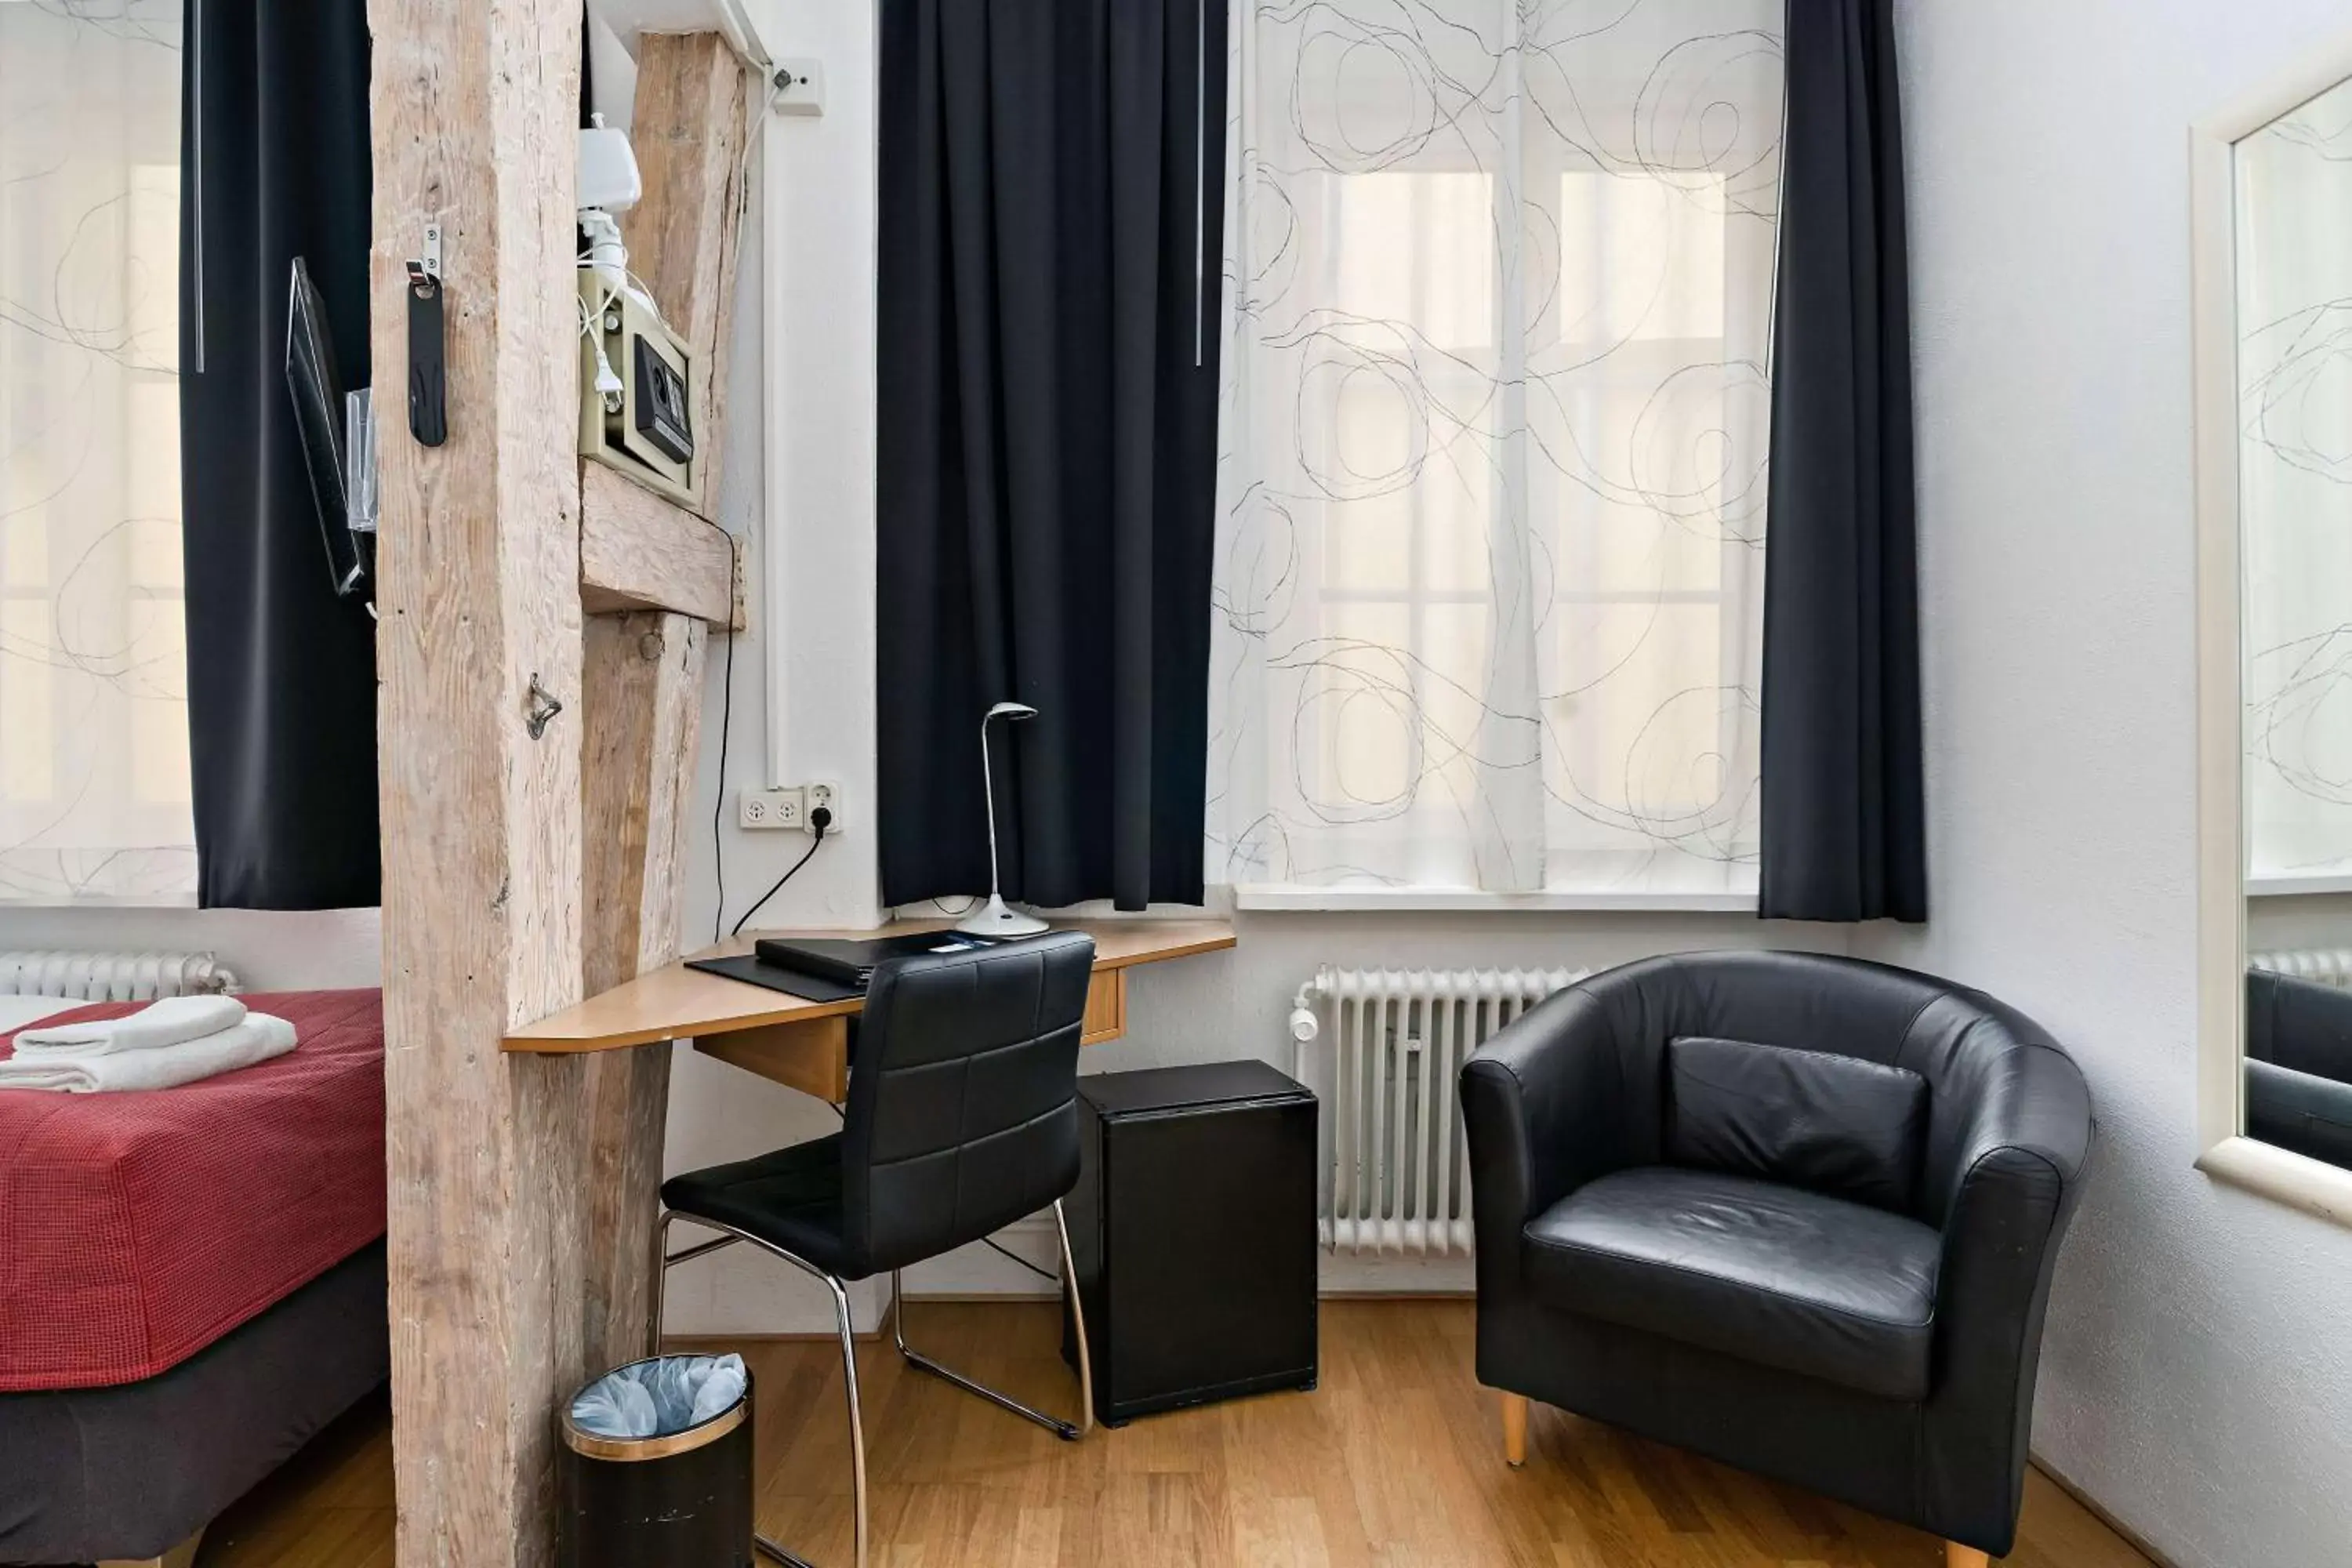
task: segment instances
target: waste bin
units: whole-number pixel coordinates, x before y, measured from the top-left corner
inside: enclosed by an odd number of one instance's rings
[[[562,1411],[559,1488],[559,1563],[562,1568],[751,1568],[754,1559],[752,1387],[750,1375],[736,1358],[725,1358],[741,1376],[741,1393],[731,1403],[695,1422],[666,1406],[647,1436],[611,1436],[581,1419],[588,1394],[615,1378],[678,1385],[678,1364],[714,1359],[670,1355],[632,1363],[586,1387]]]

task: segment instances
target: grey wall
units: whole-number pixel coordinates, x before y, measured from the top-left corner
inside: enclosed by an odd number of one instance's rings
[[[2103,1134],[2092,1191],[2059,1267],[2034,1437],[2048,1461],[2184,1568],[2337,1568],[2352,1559],[2352,1234],[2211,1182],[2194,1171],[2193,574],[2186,126],[2289,64],[2298,50],[2352,25],[2332,0],[1913,0],[1899,6],[1910,142],[1934,920],[1925,935],[1868,937],[1867,950],[1965,978],[2024,1006],[2074,1047],[2092,1079]]]
[[[2261,897],[2247,900],[2246,942],[2249,952],[2300,949],[2340,949],[2352,945],[2352,892]]]

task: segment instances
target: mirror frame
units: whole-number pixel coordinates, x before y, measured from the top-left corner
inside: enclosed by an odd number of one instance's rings
[[[2198,1169],[2333,1221],[2352,1226],[2352,1172],[2246,1137],[2242,1131],[2242,1045],[2246,952],[2243,826],[2243,728],[2234,146],[2273,121],[2352,78],[2352,36],[2308,51],[2292,69],[2191,127],[2190,146],[2196,503],[2198,719]]]

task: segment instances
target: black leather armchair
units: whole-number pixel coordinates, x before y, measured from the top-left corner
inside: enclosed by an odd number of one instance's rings
[[[2095,1131],[2085,1084],[2072,1060],[2034,1023],[1988,996],[1932,978],[1857,961],[1785,953],[1720,952],[1654,959],[1603,973],[1552,997],[1477,1050],[1460,1078],[1476,1233],[1478,1378],[1504,1393],[1507,1456],[1520,1463],[1530,1397],[1806,1488],[1946,1538],[1956,1564],[2011,1550],[2021,1500],[2040,1336],[2057,1246],[2074,1204]]]

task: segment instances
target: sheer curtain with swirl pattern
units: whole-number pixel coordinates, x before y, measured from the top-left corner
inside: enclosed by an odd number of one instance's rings
[[[2352,877],[2352,86],[2340,86],[2240,142],[2234,151],[2241,418],[2240,464],[2244,689],[2246,873],[2258,883]]]
[[[1781,109],[1780,0],[1311,0],[1236,6],[1225,365],[1210,763],[1209,879],[1232,883],[1644,893],[1752,893],[1757,857],[1758,700],[1772,285]]]
[[[0,0],[0,900],[187,902],[194,886],[183,619],[177,355],[181,5],[178,0]]]

